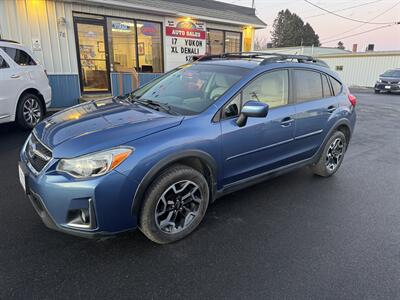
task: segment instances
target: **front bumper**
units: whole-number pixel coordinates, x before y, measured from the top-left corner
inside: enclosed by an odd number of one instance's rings
[[[42,91],[42,95],[44,99],[46,107],[47,108],[49,108],[51,104],[52,96],[52,90],[50,86],[47,87],[47,88]]]
[[[387,91],[400,92],[400,84],[395,84],[383,83],[379,83],[379,82],[375,84],[374,89],[377,91]]]
[[[55,171],[55,166],[58,162],[53,159],[41,172],[37,173],[33,172],[22,150],[19,165],[24,175],[26,192],[28,198],[45,225],[52,229],[77,236],[91,238],[110,235],[114,235],[118,233],[136,228],[137,224],[137,219],[132,213],[132,200],[138,185],[137,183],[130,180],[125,176],[116,171],[113,171],[103,176],[87,180],[77,180],[65,174],[61,174]],[[86,209],[91,210],[91,226],[82,227],[74,225],[71,221],[72,212]]]

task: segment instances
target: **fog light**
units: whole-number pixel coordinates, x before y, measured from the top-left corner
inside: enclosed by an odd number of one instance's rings
[[[90,223],[90,217],[89,213],[87,209],[81,209],[80,212],[80,216],[82,223],[87,224],[85,223]]]
[[[75,207],[69,210],[67,214],[67,222],[66,226],[77,229],[95,229],[97,225],[96,223],[96,219],[93,201],[90,197],[87,201],[87,205],[80,199],[72,203]]]

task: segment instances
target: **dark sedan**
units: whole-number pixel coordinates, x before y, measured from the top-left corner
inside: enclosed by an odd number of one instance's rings
[[[374,87],[375,93],[380,93],[381,91],[390,92],[400,92],[400,68],[396,69],[389,70],[380,75],[379,78]]]

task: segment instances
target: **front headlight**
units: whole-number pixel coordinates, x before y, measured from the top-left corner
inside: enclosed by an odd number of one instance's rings
[[[57,166],[57,171],[63,172],[67,173],[76,178],[84,178],[100,176],[105,174],[109,172],[115,168],[127,158],[134,150],[130,148],[115,148],[108,150],[104,151],[86,155],[80,157],[69,159],[61,159]]]

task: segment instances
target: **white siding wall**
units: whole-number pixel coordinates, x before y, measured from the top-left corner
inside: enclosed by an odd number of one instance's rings
[[[373,87],[380,74],[389,69],[400,68],[400,52],[396,53],[378,54],[371,53],[370,55],[361,55],[357,54],[353,55],[342,55],[325,57],[323,56],[319,57],[326,62],[330,66],[332,70],[336,70],[336,66],[343,66],[343,71],[336,71],[341,77],[344,82],[349,86],[354,86]]]
[[[37,58],[43,63],[50,74],[78,74],[77,58],[74,33],[73,20],[73,12],[80,12],[111,16],[139,19],[151,21],[163,22],[165,17],[117,9],[112,9],[100,6],[91,6],[80,4],[49,0],[45,1],[17,0],[0,0],[0,33],[3,38],[17,41],[32,49],[32,39],[39,39],[41,43],[42,51],[34,51]],[[241,31],[241,27],[216,24],[206,23],[206,27],[236,31]],[[59,25],[57,21],[61,17],[65,18],[67,24],[63,25]]]

